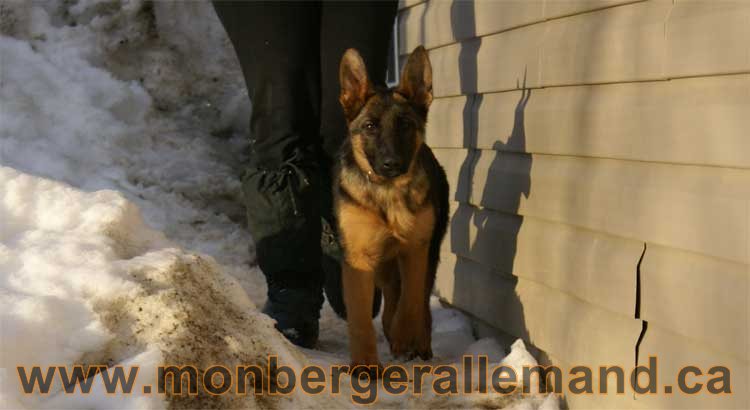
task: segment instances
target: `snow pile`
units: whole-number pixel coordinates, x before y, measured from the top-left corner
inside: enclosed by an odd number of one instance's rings
[[[196,363],[252,363],[272,353],[283,355],[288,344],[273,331],[266,316],[259,316],[246,293],[264,293],[257,270],[249,267],[251,239],[241,224],[236,166],[244,144],[227,133],[246,129],[249,106],[239,69],[210,4],[161,2],[80,1],[76,2],[0,2],[0,163],[3,167],[0,182],[0,271],[2,368],[14,370],[3,376],[1,408],[78,406],[110,408],[119,400],[124,407],[161,406],[155,398],[145,404],[125,397],[81,396],[19,396],[15,365],[50,365],[136,363]],[[173,44],[187,18],[195,19],[191,27],[210,28],[211,36],[193,33],[189,43]],[[220,261],[180,251],[177,245],[209,254]],[[244,291],[226,272],[243,278]],[[153,382],[142,375],[138,383]]]
[[[225,33],[208,2],[88,1],[72,2],[2,2],[0,7],[3,23],[0,39],[0,164],[35,175],[59,180],[84,190],[113,189],[121,192],[142,209],[146,221],[182,246],[213,255],[232,274],[243,279],[258,276],[257,270],[248,271],[250,238],[242,226],[243,214],[239,199],[238,164],[242,158],[250,108],[241,73]]]
[[[494,339],[487,338],[478,340],[466,348],[464,355],[472,357],[473,365],[471,380],[472,384],[472,394],[462,393],[453,396],[437,395],[434,391],[425,389],[425,395],[413,403],[412,408],[423,408],[426,404],[430,408],[441,408],[520,409],[555,410],[560,408],[559,399],[555,394],[542,394],[539,390],[538,379],[533,379],[529,394],[522,394],[523,385],[520,380],[524,367],[537,366],[537,362],[527,350],[522,340],[518,339],[511,347],[511,351],[507,356],[503,354],[503,350]],[[502,394],[494,391],[491,385],[491,371],[500,365],[514,368],[519,379],[514,392],[510,394]],[[487,384],[485,393],[481,390],[479,385],[480,375],[478,365],[480,356],[488,357],[487,369],[489,370],[485,378]],[[461,393],[465,383],[463,374],[459,372],[458,384]],[[431,377],[425,379],[425,386],[430,386],[435,378]],[[461,369],[459,362],[450,363],[457,368]]]
[[[292,367],[310,363],[325,365],[349,363],[346,324],[326,305],[322,313],[320,350],[296,350],[273,330],[271,321],[254,308],[265,301],[265,283],[253,260],[252,241],[243,224],[238,175],[246,142],[250,106],[239,68],[222,27],[208,3],[99,0],[33,2],[0,1],[0,327],[0,408],[42,408],[267,407],[310,408],[351,407],[349,380],[342,377],[340,396],[234,397],[173,398],[95,394],[62,395],[58,383],[50,396],[22,396],[18,390],[15,365],[123,364],[143,366],[135,390],[155,382],[153,369],[162,363],[231,366],[263,363],[270,353]],[[533,360],[521,343],[504,359],[504,349],[491,340],[476,341],[465,316],[434,302],[433,364],[458,363],[462,354],[488,354],[493,362],[525,363]],[[556,407],[556,399],[535,395],[528,398],[476,395],[452,397],[424,396],[392,397],[380,391],[377,407]],[[379,350],[385,363],[392,363],[382,329],[378,328]]]
[[[223,63],[220,53],[178,52],[178,48],[154,33],[156,24],[145,16],[147,12],[153,19],[156,12],[140,2],[126,2],[119,8],[103,8],[118,2],[84,1],[67,8],[55,2],[15,3],[14,14],[29,13],[28,34],[17,39],[2,37],[2,108],[3,163],[23,168],[33,173],[65,181],[85,189],[92,189],[121,184],[122,180],[145,183],[154,181],[136,181],[127,171],[140,165],[132,163],[137,157],[135,150],[154,147],[151,139],[168,130],[175,130],[188,124],[174,120],[184,117],[197,118],[191,125],[201,126],[204,132],[232,128],[233,123],[227,122],[227,103],[220,103],[225,109],[211,108],[224,99],[246,98],[238,72],[221,74],[217,65]],[[206,15],[195,15],[196,22],[216,18],[207,4],[203,4]],[[176,8],[177,2],[156,3],[157,9]],[[193,42],[195,51],[210,47],[199,42]],[[235,95],[227,96],[224,88],[234,88]],[[204,62],[212,62],[201,66],[201,72],[191,68]],[[237,114],[238,121],[246,124],[241,115]],[[181,175],[167,175],[179,181]],[[191,144],[189,140],[171,143]],[[169,9],[160,13],[169,16]]]
[[[202,369],[219,362],[231,367],[241,364],[265,363],[268,354],[276,354],[287,363],[299,363],[301,358],[274,329],[270,319],[259,313],[236,281],[222,272],[211,258],[188,253],[174,247],[162,234],[147,227],[135,206],[115,191],[82,192],[61,183],[30,176],[3,166],[0,170],[0,217],[3,235],[0,245],[0,320],[3,324],[3,347],[0,367],[13,371],[16,365],[51,365],[136,363],[153,368],[160,363],[193,364]],[[115,402],[125,407],[160,407],[161,396],[143,397],[122,395],[118,397],[55,394],[51,397],[19,395],[14,374],[5,374],[4,407],[28,406],[49,408],[90,406],[111,408]],[[227,407],[247,406],[241,401],[254,398],[227,395],[219,397]],[[201,407],[201,396],[189,399],[191,407]],[[150,380],[139,377],[139,385]],[[154,373],[145,371],[146,378]]]

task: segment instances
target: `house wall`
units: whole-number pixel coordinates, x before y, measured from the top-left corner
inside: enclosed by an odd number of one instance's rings
[[[622,365],[628,373],[636,364],[647,364],[650,355],[658,358],[659,394],[634,397],[629,389],[625,395],[567,396],[570,407],[748,408],[750,216],[750,1],[734,0],[544,0],[401,1],[398,20],[400,60],[420,43],[430,51],[435,97],[428,123],[427,140],[447,171],[452,189],[452,214],[435,291],[445,301],[471,314],[478,322],[535,345],[548,361],[566,368],[577,365]],[[706,371],[716,364],[730,367],[733,395],[678,394],[675,379],[680,368],[691,364]],[[675,394],[663,394],[666,384],[674,386]],[[690,379],[706,383],[706,376]]]

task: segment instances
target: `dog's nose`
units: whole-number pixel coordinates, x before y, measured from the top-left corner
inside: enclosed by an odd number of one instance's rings
[[[400,161],[397,158],[391,157],[383,160],[383,164],[382,165],[385,170],[391,171],[399,169],[401,165]]]

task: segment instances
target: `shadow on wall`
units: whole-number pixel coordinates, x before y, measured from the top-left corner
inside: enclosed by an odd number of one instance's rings
[[[468,149],[469,153],[461,167],[454,199],[460,203],[450,222],[451,251],[459,256],[454,269],[453,304],[468,311],[488,324],[501,330],[511,336],[530,340],[526,326],[523,307],[516,291],[518,279],[513,275],[518,236],[523,220],[518,211],[522,195],[528,197],[531,191],[530,174],[533,159],[526,152],[524,112],[532,91],[526,88],[526,72],[519,82],[520,96],[515,109],[512,133],[506,138],[499,138],[493,145],[493,150],[477,150],[478,134],[478,113],[482,103],[482,95],[478,93],[478,55],[481,45],[480,38],[461,43],[459,66],[461,93],[468,96],[463,112],[463,147]],[[451,8],[451,19],[454,38],[474,38],[474,3],[455,0]],[[483,187],[473,187],[477,162],[481,156],[493,156]],[[501,208],[504,212],[486,211],[468,204],[470,200],[476,205],[483,206],[491,202],[495,209]],[[487,256],[491,256],[492,266],[487,265]],[[492,222],[488,217],[492,213]]]

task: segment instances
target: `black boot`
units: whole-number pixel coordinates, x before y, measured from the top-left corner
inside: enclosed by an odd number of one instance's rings
[[[319,333],[319,314],[323,301],[322,289],[300,288],[287,288],[269,285],[268,300],[261,311],[276,320],[276,328],[289,340],[296,345],[307,348],[314,348],[317,344]]]

